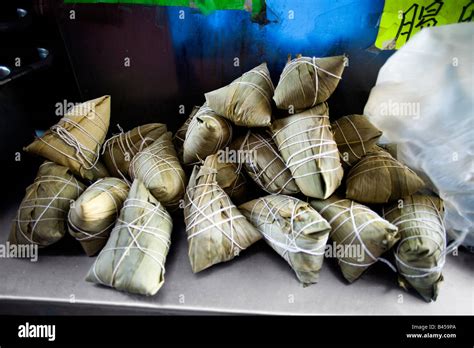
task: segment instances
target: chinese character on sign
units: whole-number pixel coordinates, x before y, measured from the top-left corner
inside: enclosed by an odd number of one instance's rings
[[[461,14],[458,21],[459,23],[464,22],[469,22],[473,20],[474,14],[474,0],[471,0],[470,3],[464,6],[463,6]]]
[[[403,12],[402,20],[396,36],[397,40],[400,37],[405,36],[405,40],[408,41],[412,34],[414,28],[420,29],[426,27],[435,26],[439,23],[436,18],[444,4],[443,0],[435,0],[430,4],[426,6],[421,6],[417,3],[413,4],[410,8]]]
[[[425,7],[422,7],[421,10],[419,17],[418,16],[419,21],[416,27],[422,28],[426,27],[435,26],[438,24],[436,17],[439,13],[444,4],[442,0],[437,0]]]

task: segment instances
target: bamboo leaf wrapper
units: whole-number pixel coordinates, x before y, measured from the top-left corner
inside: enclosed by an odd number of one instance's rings
[[[133,183],[128,197],[125,201],[116,224],[105,246],[97,257],[85,280],[114,288],[123,291],[145,295],[155,295],[164,283],[165,263],[170,245],[170,240],[173,224],[170,216],[166,210],[151,194],[140,180],[136,179]]]
[[[217,183],[217,155],[212,155],[207,157],[202,167],[195,166],[186,191],[184,213],[188,243],[188,254],[193,272],[197,273],[215,264],[231,260],[242,251],[260,239],[261,235],[241,213],[232,202],[229,197]]]
[[[75,106],[65,114],[63,118],[55,125],[50,128],[43,136],[39,137],[26,147],[25,151],[36,154],[56,163],[70,168],[73,173],[87,180],[93,181],[99,178],[108,176],[107,168],[99,161],[101,147],[105,139],[108,130],[110,119],[110,96],[105,96],[85,102]]]
[[[304,284],[309,284],[317,282],[324,258],[326,244],[331,227],[327,221],[314,209],[307,203],[293,197],[282,195],[270,195],[245,203],[238,208],[247,218],[262,234],[264,239],[278,254],[284,258],[295,272],[300,282]]]
[[[75,178],[67,167],[56,164],[52,162],[45,162],[40,167],[36,177],[34,183],[27,187],[25,196],[21,203],[16,217],[13,223],[9,239],[10,243],[15,244],[35,244],[41,247],[45,247],[54,243],[61,239],[65,234],[67,227],[67,216],[71,203],[84,191],[85,186]]]
[[[110,178],[100,179],[87,188],[71,206],[68,216],[68,227],[70,234],[80,242],[87,255],[91,256],[100,251],[105,244],[114,225],[123,203],[127,197],[129,190],[128,184],[121,179],[108,177]]]
[[[336,243],[336,247],[341,246],[343,251],[342,257],[338,257],[338,262],[344,277],[350,282],[352,282],[359,278],[365,270],[378,261],[389,263],[380,256],[394,245],[399,239],[398,228],[382,218],[366,206],[347,199],[343,199],[334,196],[325,200],[312,200],[310,203],[329,223],[332,227],[330,238]]]
[[[310,109],[301,113],[281,119],[276,120],[272,125],[273,136],[280,152],[292,174],[297,185],[303,194],[310,197],[323,199],[328,197],[337,189],[341,182],[343,175],[343,171],[339,156],[339,153],[330,128],[329,119],[327,115],[316,115],[313,110]]]
[[[437,197],[417,194],[405,198],[400,202],[384,209],[384,217],[398,227],[401,239],[395,251],[395,255],[400,276],[400,283],[404,288],[407,282],[428,302],[436,300],[443,277],[441,273],[445,262],[446,252],[446,232],[443,220],[443,201]]]

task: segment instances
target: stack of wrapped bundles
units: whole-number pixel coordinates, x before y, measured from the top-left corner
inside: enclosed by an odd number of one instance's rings
[[[288,62],[285,67],[281,75],[273,97],[277,107],[280,109],[299,111],[314,107],[318,104],[326,101],[335,90],[341,78],[345,65],[345,56],[336,56],[334,57],[321,58],[309,57],[298,57]]]
[[[293,197],[282,195],[270,195],[245,203],[238,208],[248,218],[263,236],[266,242],[279,254],[284,258],[295,272],[300,282],[306,285],[317,282],[324,257],[326,244],[331,227],[325,219],[307,203]]]
[[[202,166],[194,166],[185,195],[184,215],[188,242],[188,254],[193,272],[197,273],[215,264],[231,260],[242,251],[260,239],[261,235],[236,207],[222,188],[217,184],[217,177],[218,155],[212,155],[207,157]]]
[[[178,158],[172,142],[172,136],[171,132],[165,132],[150,145],[135,155],[132,160],[129,170],[130,177],[133,179],[137,178],[140,179],[155,198],[166,207],[175,208],[179,205],[179,200],[183,197],[186,186],[186,177]]]
[[[336,142],[343,161],[347,166],[352,166],[371,150],[372,150],[383,133],[372,125],[366,116],[362,115],[350,115],[340,118],[331,124],[334,134],[334,138]]]
[[[129,192],[129,187],[127,183],[121,179],[108,177],[97,181],[87,188],[71,206],[68,217],[68,227],[70,234],[79,241],[87,255],[90,256],[97,254],[105,244],[114,225],[119,212]]]
[[[220,116],[205,104],[204,104],[190,120],[187,129],[183,146],[183,164],[191,164],[203,160],[209,155],[214,154],[219,150],[230,144],[232,137],[232,127],[226,119]]]
[[[384,209],[384,217],[398,227],[401,238],[395,253],[397,267],[400,275],[399,284],[405,288],[410,285],[428,302],[437,299],[440,284],[443,279],[441,272],[445,262],[446,250],[446,233],[443,221],[443,201],[437,197],[419,194],[406,197],[401,201]]]
[[[360,277],[365,270],[378,261],[389,263],[380,256],[395,245],[399,238],[398,228],[394,225],[385,220],[369,208],[353,201],[332,196],[331,198],[324,200],[311,200],[311,205],[328,221],[332,228],[329,236],[335,243],[337,249],[341,245],[344,251],[342,257],[337,257],[343,276],[351,283]]]
[[[60,240],[65,234],[67,227],[67,217],[71,202],[78,198],[86,187],[74,177],[69,168],[50,162],[44,162],[40,167],[34,183],[27,188],[25,196],[21,203],[16,217],[13,223],[9,239],[10,243],[15,244],[33,244],[42,247],[48,246]]]
[[[96,259],[87,276],[88,281],[112,287],[124,291],[145,295],[155,295],[164,283],[165,263],[170,244],[170,238],[173,225],[171,217],[163,206],[151,194],[139,179],[135,179],[130,189],[129,194],[120,211],[120,215],[108,241]]]
[[[405,197],[415,193],[424,186],[423,180],[419,178],[417,174],[394,158],[388,153],[382,150],[376,150],[366,155],[351,168],[347,176],[346,183],[346,197],[353,200],[364,203],[385,203]]]
[[[25,151],[33,153],[42,156],[51,161],[69,168],[73,174],[77,175],[87,180],[92,181],[102,177],[106,177],[108,173],[104,165],[99,160],[101,147],[105,140],[109,125],[110,119],[110,96],[104,96],[99,98],[82,103],[75,106],[65,114],[57,124],[53,126],[42,136],[34,140],[30,145],[25,148]]]
[[[290,195],[299,193],[299,189],[294,180],[290,171],[286,165],[284,160],[279,153],[272,138],[264,133],[248,131],[246,135],[236,139],[232,145],[232,148],[244,154],[243,158],[240,163],[248,174],[258,186],[266,192],[272,194],[288,194]]]
[[[343,171],[337,146],[330,128],[329,115],[318,115],[312,108],[295,115],[276,120],[272,125],[273,136],[280,152],[296,183],[303,194],[310,197],[324,199],[329,197],[340,185],[343,175]]]
[[[226,118],[238,126],[255,127],[264,127],[270,125],[272,112],[271,101],[274,91],[274,87],[266,63],[262,64],[247,72],[227,86],[205,94],[206,102],[208,106],[218,114]]]
[[[150,123],[134,128],[126,133],[122,132],[111,137],[104,144],[102,153],[104,162],[110,174],[115,177],[121,178],[130,184],[129,177],[129,169],[132,158],[140,151],[144,149],[152,143],[167,131],[166,125],[157,123]]]
[[[317,282],[324,259],[328,237],[332,240],[343,276],[352,284],[374,263],[381,261],[399,273],[400,285],[414,287],[426,301],[436,300],[446,253],[446,234],[443,223],[443,203],[439,198],[416,193],[425,186],[420,177],[377,144],[382,134],[364,115],[349,115],[330,122],[327,101],[340,82],[346,60],[344,56],[322,58],[301,57],[288,61],[275,89],[265,62],[245,73],[228,85],[205,94],[205,104],[195,108],[173,137],[165,124],[149,123],[113,136],[104,143],[110,122],[110,96],[105,96],[74,106],[57,124],[27,147],[27,151],[41,155],[51,161],[42,164],[34,183],[28,187],[10,234],[11,243],[49,246],[64,236],[66,229],[79,241],[88,256],[99,253],[86,280],[129,292],[148,295],[156,294],[164,282],[165,264],[173,224],[167,209],[184,208],[189,260],[194,273],[230,260],[262,238],[290,265],[300,282],[306,285]],[[248,201],[249,186],[246,175],[260,187],[260,198]],[[395,251],[396,268],[382,256],[392,247]],[[373,210],[371,204],[386,204],[383,218]],[[182,166],[194,165],[189,183]],[[93,184],[87,189],[73,174]],[[273,100],[279,110],[276,118],[271,115]],[[346,169],[345,186],[336,193],[342,182]],[[101,148],[106,168],[99,160]]]

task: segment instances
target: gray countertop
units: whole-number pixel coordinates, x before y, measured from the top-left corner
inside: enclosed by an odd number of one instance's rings
[[[474,314],[474,255],[460,249],[458,256],[449,255],[443,272],[445,278],[437,301],[430,303],[425,302],[413,292],[406,292],[398,287],[395,274],[387,266],[380,264],[373,265],[359,280],[350,285],[345,282],[334,259],[325,260],[319,283],[306,287],[301,286],[287,263],[262,241],[242,252],[235,260],[215,266],[196,275],[192,273],[187,256],[187,246],[183,224],[178,224],[173,231],[173,241],[166,265],[165,284],[156,296],[150,297],[132,295],[86,282],[84,278],[94,259],[83,255],[78,251],[41,251],[37,262],[21,259],[0,258],[0,314],[16,313],[21,314],[178,314],[240,313],[257,314],[406,314],[411,315],[458,314]],[[20,200],[0,212],[0,243],[6,243],[10,226]]]

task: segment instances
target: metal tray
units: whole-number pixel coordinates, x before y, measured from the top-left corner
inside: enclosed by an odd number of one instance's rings
[[[449,255],[444,271],[444,281],[437,301],[430,303],[425,302],[413,292],[406,292],[397,286],[396,274],[383,264],[373,265],[358,281],[349,285],[342,277],[334,259],[325,260],[319,283],[306,287],[301,286],[286,262],[264,243],[260,242],[241,253],[239,257],[229,262],[217,265],[198,274],[193,274],[188,259],[184,226],[177,221],[173,233],[173,239],[166,265],[165,284],[156,296],[150,297],[132,295],[86,282],[84,278],[94,260],[82,254],[80,250],[51,252],[41,250],[37,262],[24,259],[0,258],[0,314],[211,314],[346,314],[350,315],[391,314],[427,315],[442,314],[474,314],[473,255],[460,249],[458,256]],[[6,243],[11,222],[21,199],[19,198],[8,207],[0,211],[0,243]]]

